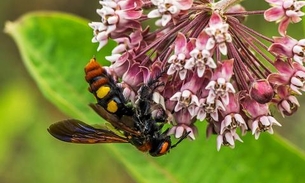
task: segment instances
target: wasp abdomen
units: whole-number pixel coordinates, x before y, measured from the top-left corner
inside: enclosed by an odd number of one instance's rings
[[[90,62],[86,65],[85,70],[86,75],[85,78],[86,80],[89,84],[89,91],[94,94],[97,100],[98,104],[102,106],[106,111],[110,113],[115,114],[121,117],[123,115],[133,115],[133,112],[131,108],[126,106],[126,101],[122,93],[122,88],[119,87],[115,81],[99,63],[97,63],[95,58],[94,58],[90,60]]]
[[[86,74],[85,77],[86,81],[89,83],[96,77],[100,76],[104,76],[104,78],[107,74],[106,70],[102,67],[101,66],[101,65],[97,63],[95,58],[92,58],[89,63],[85,66],[85,70],[84,68]]]

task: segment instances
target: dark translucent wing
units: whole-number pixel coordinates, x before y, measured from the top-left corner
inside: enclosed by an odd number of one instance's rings
[[[127,138],[118,135],[112,131],[107,129],[101,129],[95,128],[81,121],[74,119],[69,119],[67,120],[61,121],[51,125],[48,129],[49,133],[53,136],[58,139],[66,142],[79,143],[89,144],[96,143],[126,143],[128,142]]]
[[[108,112],[101,106],[97,104],[92,104],[92,103],[88,105],[98,114],[104,119],[108,121],[113,126],[117,129],[128,133],[131,134],[138,136],[140,135],[140,132],[134,129],[134,120],[132,116],[128,116],[124,115],[123,116],[119,118],[117,115],[111,114]]]

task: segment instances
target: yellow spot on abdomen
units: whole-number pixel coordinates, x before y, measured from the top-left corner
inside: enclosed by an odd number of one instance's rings
[[[107,105],[107,111],[112,112],[110,113],[114,113],[118,110],[118,106],[117,103],[113,100],[109,101],[109,103]]]
[[[103,99],[109,92],[110,91],[110,87],[108,86],[101,86],[96,92],[96,94],[99,99]]]

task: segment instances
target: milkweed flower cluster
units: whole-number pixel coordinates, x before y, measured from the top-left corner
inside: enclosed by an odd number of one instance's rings
[[[109,39],[116,41],[117,45],[106,59],[111,62],[110,69],[121,81],[125,96],[131,101],[135,101],[139,87],[150,79],[163,72],[161,79],[164,86],[158,88],[154,95],[154,101],[162,105],[166,112],[169,122],[173,125],[169,131],[169,135],[174,134],[176,138],[181,138],[186,132],[190,138],[194,139],[197,132],[195,121],[204,121],[208,123],[206,131],[208,136],[217,134],[217,150],[223,145],[234,147],[236,140],[242,141],[239,134],[244,135],[249,130],[257,140],[261,132],[267,131],[272,134],[274,125],[281,126],[279,122],[273,117],[269,108],[273,106],[284,116],[289,116],[295,113],[300,105],[296,97],[302,94],[305,89],[305,39],[297,40],[288,35],[287,29],[290,24],[300,22],[303,15],[301,8],[305,5],[305,1],[287,0],[256,0],[255,2],[266,3],[270,4],[270,8],[266,10],[247,11],[237,0],[221,0],[216,2],[211,0],[104,0],[99,3],[103,6],[97,11],[102,21],[89,23],[94,33],[93,42],[99,43],[98,50],[107,44]],[[246,16],[259,15],[260,21],[275,22],[278,28],[278,35],[270,38],[263,35],[243,24]],[[147,24],[154,22],[156,28],[150,28]],[[158,111],[152,113],[158,116]]]

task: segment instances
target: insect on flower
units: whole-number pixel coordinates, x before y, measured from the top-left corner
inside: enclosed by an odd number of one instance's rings
[[[60,140],[68,142],[89,144],[96,143],[130,143],[142,152],[148,152],[153,156],[160,156],[168,153],[170,149],[174,147],[184,139],[187,135],[187,134],[172,146],[170,136],[167,135],[167,129],[162,133],[162,128],[166,119],[165,113],[162,113],[154,118],[152,116],[151,109],[155,107],[152,101],[153,92],[159,85],[158,78],[151,80],[146,84],[144,84],[138,89],[139,97],[136,102],[135,106],[129,105],[124,96],[122,88],[117,84],[112,76],[102,67],[96,62],[94,57],[85,68],[86,80],[90,85],[89,90],[97,98],[97,104],[90,104],[90,107],[99,115],[111,124],[97,127],[89,125],[81,121],[74,119],[69,119],[61,121],[51,125],[48,130],[51,135]],[[158,124],[156,120],[160,121]]]
[[[94,34],[92,42],[98,43],[98,50],[104,47],[110,39],[117,43],[110,56],[105,58],[111,62],[111,67],[119,78],[131,88],[135,88],[144,81],[147,74],[158,70],[166,70],[163,82],[165,87],[159,93],[164,99],[164,108],[167,114],[172,114],[168,121],[173,125],[168,133],[180,139],[186,132],[191,139],[195,139],[197,121],[204,121],[208,123],[206,131],[208,136],[217,135],[217,150],[224,146],[235,147],[235,141],[242,141],[239,135],[244,135],[250,131],[256,140],[262,132],[273,133],[273,126],[282,126],[269,110],[275,106],[283,116],[292,116],[300,106],[297,99],[305,90],[305,39],[298,40],[290,36],[288,26],[300,22],[305,14],[302,9],[305,5],[305,1],[289,0],[265,0],[256,2],[270,4],[271,8],[254,10],[239,0],[122,0],[99,1],[101,7],[96,10],[102,21],[88,23]],[[248,16],[255,16],[262,22],[278,22],[278,33],[271,37],[263,35],[260,31],[245,24]],[[155,21],[155,27],[151,29],[147,22]],[[251,3],[255,1],[247,1]]]

